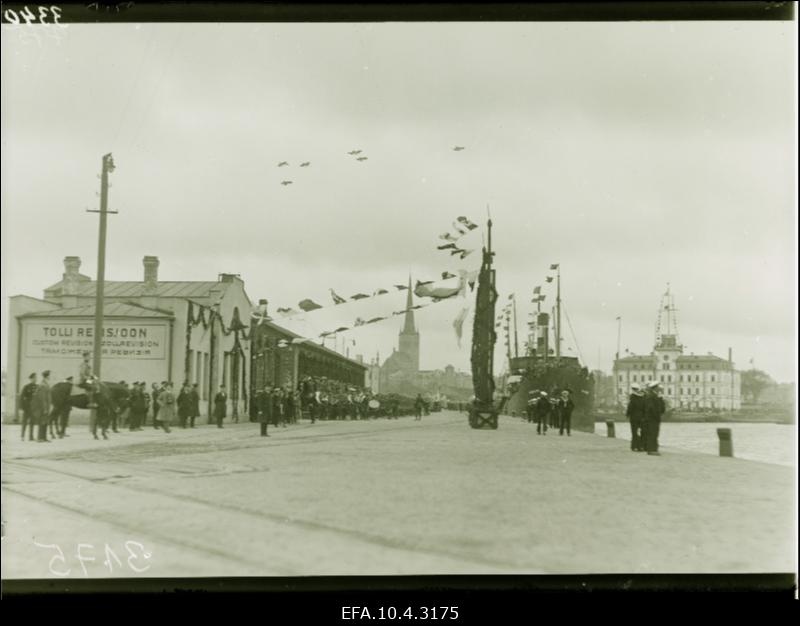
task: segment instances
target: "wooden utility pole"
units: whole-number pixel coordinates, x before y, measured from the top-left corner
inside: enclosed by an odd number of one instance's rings
[[[94,336],[93,373],[99,380],[101,373],[104,296],[104,285],[107,215],[117,211],[108,211],[107,206],[109,182],[108,184],[108,175],[116,169],[110,152],[102,157],[100,204],[100,210],[87,210],[87,212],[100,213],[96,290]]]
[[[556,332],[556,357],[560,359],[561,353],[561,299],[560,295],[561,291],[560,278],[560,263],[556,265],[557,273],[557,290],[556,311],[557,315]]]
[[[514,354],[515,358],[519,358],[518,347],[518,337],[517,318],[517,314],[516,299],[514,295],[513,300],[513,313],[514,335]]]

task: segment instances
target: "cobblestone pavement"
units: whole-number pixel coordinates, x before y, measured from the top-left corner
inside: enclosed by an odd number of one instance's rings
[[[19,441],[19,426],[2,426],[2,577],[7,578],[43,577],[377,575],[514,573],[789,572],[795,570],[794,472],[792,468],[668,449],[659,457],[631,453],[626,442],[583,433],[537,436],[534,428],[516,418],[502,417],[498,431],[470,430],[462,413],[442,412],[422,419],[319,422],[270,429],[270,438],[259,437],[257,424],[241,423],[220,430],[210,425],[167,433],[153,430],[112,434],[110,441],[94,441],[84,425],[71,428],[70,437],[47,444]]]

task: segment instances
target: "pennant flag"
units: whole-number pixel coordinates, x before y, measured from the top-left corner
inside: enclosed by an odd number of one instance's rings
[[[437,246],[438,251],[439,250],[444,250],[457,248],[455,243],[448,243],[448,244]]]
[[[354,323],[354,327],[357,327],[365,325],[366,323],[362,318],[358,317],[355,321]]]
[[[472,279],[474,280],[469,280],[468,282],[470,289],[470,291],[474,291],[476,280]]]
[[[462,224],[469,230],[473,230],[478,227],[478,226],[463,216],[459,216],[457,219],[458,222]]]
[[[469,307],[464,307],[458,314],[455,319],[453,323],[454,328],[456,333],[458,346],[461,347],[461,342],[463,331],[463,326],[469,311]]]
[[[419,304],[421,305],[415,305],[411,307],[411,310],[414,310],[419,309],[424,307],[426,305]]]
[[[361,293],[351,296],[350,300],[358,300],[362,299],[369,298],[369,296],[365,294]]]
[[[615,321],[620,321],[621,319],[621,317],[617,317],[616,316]]]
[[[442,279],[456,278],[456,275],[446,271],[442,273]]]
[[[335,292],[333,289],[329,289],[330,292],[334,303],[336,305],[342,304],[342,303],[346,302],[346,300],[337,294]]]
[[[288,347],[289,343],[286,339],[282,339],[278,341],[277,345],[279,348],[283,348]]]
[[[553,281],[553,277],[548,277],[550,276],[546,277],[546,281],[549,283],[551,283]]]
[[[542,287],[538,286],[534,288],[533,293],[536,294],[540,294],[541,290],[541,288]]]
[[[298,303],[298,307],[304,311],[311,311],[322,308],[322,306],[316,303],[309,299],[305,299]]]
[[[307,342],[311,340],[310,338],[306,338],[298,337],[292,339],[291,343],[295,344],[299,344]]]
[[[440,234],[439,238],[446,241],[451,242],[456,242],[457,240],[458,239],[449,233],[445,233],[441,235]]]
[[[340,327],[333,331],[335,333],[344,332],[350,329],[347,327]]]
[[[557,270],[559,268],[559,264],[551,264],[550,266],[550,270]]]
[[[384,289],[381,288],[374,292],[374,295],[383,295],[388,293],[388,291]]]
[[[455,231],[459,233],[459,235],[465,235],[467,231],[462,229],[460,225],[456,222],[453,222],[453,227]]]
[[[465,251],[455,247],[454,248],[450,253],[451,255],[455,255],[463,253]]]
[[[366,324],[370,324],[387,319],[386,317],[376,317],[367,321]]]
[[[418,297],[428,297],[442,299],[452,297],[460,293],[463,286],[462,280],[454,276],[454,277],[439,281],[417,282],[414,292]]]
[[[475,250],[462,250],[461,253],[460,258],[463,259],[474,251]]]
[[[334,331],[328,331],[326,332],[320,333],[319,337],[326,337],[330,336],[334,334]]]
[[[516,294],[512,293],[510,294],[509,294],[508,298],[509,300],[513,300],[514,299],[514,295]]]
[[[409,288],[405,285],[395,285],[393,286],[399,290],[405,290]]]
[[[290,316],[298,313],[297,311],[289,307],[282,307],[277,309],[277,312],[283,316]]]

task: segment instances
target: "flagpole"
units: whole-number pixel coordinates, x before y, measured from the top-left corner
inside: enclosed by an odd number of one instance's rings
[[[513,305],[514,327],[514,335],[515,351],[514,349],[515,358],[519,358],[518,347],[518,339],[517,316],[516,299],[514,296],[513,301]]]
[[[556,333],[557,331],[556,344],[556,357],[560,359],[561,345],[561,309],[560,286],[560,262],[557,266],[557,300],[556,302],[557,316]]]

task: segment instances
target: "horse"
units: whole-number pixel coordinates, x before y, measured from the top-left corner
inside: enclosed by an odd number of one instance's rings
[[[96,419],[91,420],[91,431],[95,439],[99,439],[96,431],[99,424],[103,438],[108,440],[107,431],[113,414],[117,413],[122,402],[130,393],[124,385],[110,382],[95,382],[93,391],[96,407]],[[51,402],[52,408],[48,420],[51,436],[54,437],[56,430],[59,437],[64,437],[67,421],[72,408],[89,408],[88,394],[84,392],[77,395],[72,395],[72,384],[68,382],[61,382],[51,386]]]

